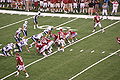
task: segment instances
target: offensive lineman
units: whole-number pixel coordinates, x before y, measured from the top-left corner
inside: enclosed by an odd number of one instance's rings
[[[23,71],[25,74],[27,79],[29,76],[29,75],[25,69],[23,60],[19,53],[16,53],[16,58],[17,66],[16,64],[17,72],[15,76],[17,76],[15,77],[19,76],[20,71]]]

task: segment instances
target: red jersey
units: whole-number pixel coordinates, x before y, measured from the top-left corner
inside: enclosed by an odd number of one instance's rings
[[[24,65],[24,64],[23,60],[21,56],[17,56],[16,59],[18,65]]]
[[[75,34],[77,33],[75,32],[70,32],[72,34],[70,35]]]
[[[54,39],[55,42],[58,37],[56,34],[52,34],[52,36]]]
[[[65,37],[64,32],[60,32],[62,31],[58,32],[58,34],[59,38],[63,38],[64,40]]]
[[[96,16],[95,15],[94,20],[96,23],[100,22],[100,16]]]
[[[41,41],[42,44],[47,44],[47,40],[44,36]]]
[[[36,43],[35,46],[37,48],[41,48],[42,46],[42,44],[40,43]]]
[[[68,0],[63,0],[63,3],[66,4],[68,3]]]

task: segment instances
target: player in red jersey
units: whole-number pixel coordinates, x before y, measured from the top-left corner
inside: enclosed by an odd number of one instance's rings
[[[60,29],[60,31],[58,33],[58,37],[61,39],[65,39],[65,37],[64,33],[62,29]]]
[[[14,76],[19,76],[20,71],[26,72],[25,73],[27,79],[29,77],[29,75],[25,69],[23,60],[19,53],[16,53],[16,59],[17,65],[16,66],[17,70],[17,74]]]
[[[48,56],[45,54],[45,51],[47,47],[47,45],[43,43],[39,42],[41,43],[37,43],[36,41],[35,46],[37,50],[36,51],[44,56]]]
[[[66,45],[65,42],[65,35],[62,29],[61,28],[59,33],[58,31],[58,36],[57,40],[58,46],[58,51],[62,50],[64,53],[64,46]]]
[[[77,32],[72,31],[68,31],[70,32],[70,40],[71,38],[73,43],[75,39],[76,40],[77,40],[76,35],[77,37]]]
[[[94,18],[94,24],[95,22],[94,26],[94,30],[91,32],[95,32],[96,31],[96,27],[99,26],[100,27],[102,32],[104,32],[104,28],[103,30],[101,24],[100,19],[101,21],[99,14],[98,16],[98,12]]]
[[[70,45],[71,42],[69,40],[71,34],[69,29],[68,31],[67,31],[64,33],[66,42],[68,42]]]
[[[118,43],[120,44],[120,37],[118,37],[116,38]]]

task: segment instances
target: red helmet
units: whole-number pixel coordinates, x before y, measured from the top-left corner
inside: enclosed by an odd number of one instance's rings
[[[60,31],[63,31],[61,28]]]
[[[21,54],[17,53],[16,52],[16,56],[19,56]]]

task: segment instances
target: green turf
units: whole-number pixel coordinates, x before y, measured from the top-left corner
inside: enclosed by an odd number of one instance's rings
[[[30,75],[31,76],[27,79],[26,79],[24,74],[22,72],[21,74],[18,78],[14,77],[14,75],[6,79],[8,80],[67,80],[77,73],[81,71],[92,64],[105,57],[109,55],[109,53],[111,53],[119,49],[120,46],[116,42],[116,37],[119,36],[120,31],[119,28],[120,23],[117,24],[105,30],[105,34],[100,32],[88,38],[69,47],[65,49],[65,52],[58,52],[55,54],[31,66],[27,68],[27,70]],[[120,74],[119,67],[119,62],[120,60],[118,55],[114,55],[114,56],[97,65],[91,69],[82,74],[76,78],[74,79],[77,80],[118,80],[120,79],[119,74]],[[93,27],[93,23],[92,19],[78,19],[74,21],[63,26],[65,26],[70,27],[74,29],[77,29],[79,39],[84,37],[92,33]],[[0,65],[2,65],[0,68],[0,78],[1,78],[12,72],[16,70],[15,67],[15,57],[0,57]],[[20,23],[10,27],[6,28],[0,31],[0,42],[4,45],[10,42],[15,42],[12,36],[15,32],[17,28],[21,26],[24,23]],[[56,26],[72,19],[74,18],[68,18],[48,17],[40,17],[39,20],[39,25],[49,25]],[[24,61],[26,65],[37,59],[42,58],[42,56],[37,54],[36,56],[35,48],[31,48],[33,49],[30,49],[31,53],[28,53],[24,48],[24,50],[21,54],[23,57]],[[44,30],[34,30],[33,28],[33,24],[32,19],[29,20],[28,29],[28,36],[39,33],[40,32]],[[103,20],[102,22],[102,26],[105,27],[117,21],[105,20]],[[93,50],[95,50],[95,52],[93,53],[89,53]],[[83,49],[84,51],[80,53],[80,50]],[[100,52],[105,51],[104,55]],[[20,15],[11,15],[17,17]],[[3,22],[1,25],[5,25]],[[73,51],[70,51],[70,49],[73,49]],[[99,27],[96,29],[99,30]],[[0,14],[0,16],[2,15],[4,14]],[[6,35],[2,35],[5,34],[6,32]],[[10,15],[9,15],[10,17],[12,16]],[[27,16],[23,17],[26,18],[26,17]],[[29,43],[31,42],[30,40]],[[1,18],[0,20],[1,22]]]

